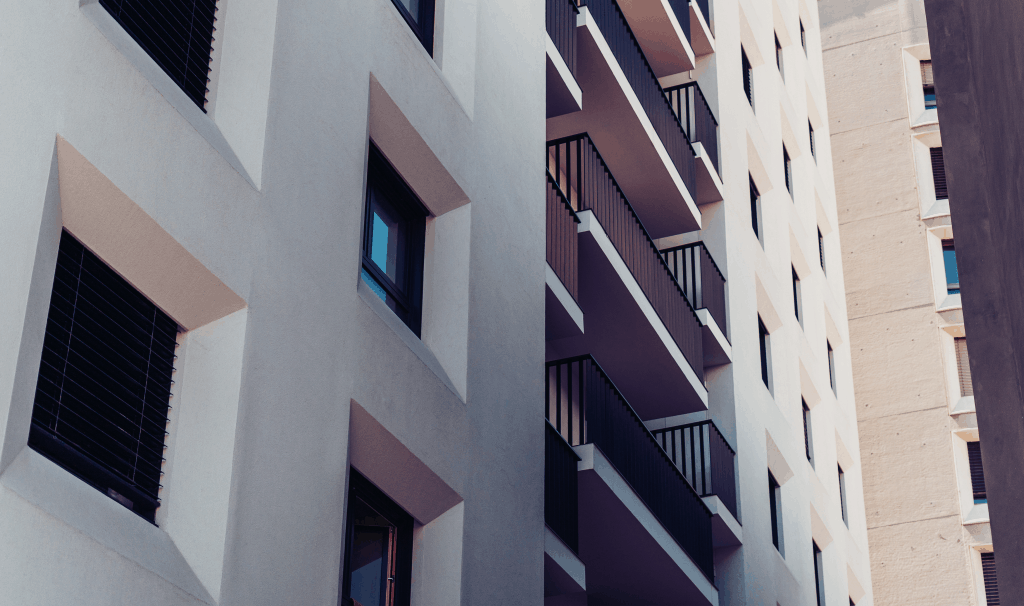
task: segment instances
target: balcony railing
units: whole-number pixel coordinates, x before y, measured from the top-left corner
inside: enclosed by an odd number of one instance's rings
[[[718,156],[718,124],[705,97],[696,82],[686,84],[665,89],[665,93],[673,110],[678,117],[689,140],[701,143],[716,171],[719,171]]]
[[[577,212],[592,211],[696,375],[703,381],[703,348],[699,320],[668,265],[614,179],[588,134],[581,134],[548,142],[548,170],[560,188],[569,198]]]
[[[578,478],[577,465],[579,458],[565,440],[550,423],[546,423],[545,454],[545,523],[569,548],[578,553]]]
[[[701,497],[716,495],[736,518],[736,506],[735,453],[722,436],[711,420],[653,431],[654,437]]]
[[[565,62],[572,74],[576,75],[577,39],[577,21],[576,16],[579,12],[575,0],[547,0],[546,11],[546,29],[554,45]]]
[[[667,99],[652,68],[643,53],[616,0],[583,0],[579,4],[588,8],[623,72],[640,102],[688,191],[694,196],[696,179],[694,152],[678,119]]]
[[[552,175],[548,172],[546,257],[547,261],[556,275],[561,281],[575,301],[579,302],[578,285],[578,226],[579,220],[569,202],[558,186]]]
[[[593,358],[588,355],[547,363],[546,368],[546,415],[549,422],[570,445],[594,444],[629,484],[674,539],[713,583],[714,578],[711,515],[699,496],[641,420]]]
[[[698,309],[707,308],[723,333],[727,335],[725,305],[725,279],[702,241],[691,244],[667,249],[662,252],[669,268],[682,288],[687,299],[693,308]]]

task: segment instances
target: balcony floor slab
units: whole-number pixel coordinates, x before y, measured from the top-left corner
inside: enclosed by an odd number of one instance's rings
[[[704,504],[711,510],[713,515],[712,522],[713,544],[715,548],[742,545],[742,527],[729,510],[722,502],[717,495],[703,497]]]
[[[584,335],[584,315],[578,304],[574,299],[550,266],[546,264],[545,314],[546,339],[552,340]]]
[[[697,201],[698,205],[709,204],[724,200],[724,186],[705,148],[700,142],[692,143],[695,152]]]
[[[659,418],[707,409],[707,391],[667,330],[591,211],[580,212],[580,301],[587,318],[587,332],[581,336],[548,342],[548,359],[552,360],[590,353],[598,361],[625,398],[643,419]]]
[[[691,45],[696,56],[699,57],[710,54],[715,53],[715,39],[710,27],[696,3],[691,0],[689,5],[691,25],[690,24],[691,36]]]
[[[731,363],[731,345],[720,327],[707,308],[695,310],[702,325],[704,364],[705,368]]]
[[[545,527],[545,563],[544,592],[545,598],[557,596],[578,596],[586,593],[585,566],[579,557],[554,534],[550,528]]]
[[[668,0],[618,0],[619,5],[656,76],[661,77],[691,70],[695,68],[695,55],[676,15]]]
[[[586,7],[579,14],[577,69],[576,77],[586,100],[583,110],[547,119],[547,137],[551,140],[582,133],[589,134],[612,174],[653,238],[700,230],[701,216],[692,192],[688,190],[623,71]]]
[[[582,459],[579,464],[580,542],[580,556],[587,566],[589,580],[587,585],[588,605],[628,604],[632,605],[691,604],[718,606],[718,591],[677,543],[614,467],[593,444],[573,448]]]
[[[582,91],[564,60],[551,40],[550,36],[546,36],[546,116],[550,118],[582,110]]]

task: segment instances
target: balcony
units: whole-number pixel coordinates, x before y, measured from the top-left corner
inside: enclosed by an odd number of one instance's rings
[[[700,214],[695,201],[697,172],[694,150],[616,0],[587,0],[579,15],[577,68],[576,77],[586,99],[583,110],[552,118],[547,121],[549,139],[555,139],[585,132],[602,148],[605,160],[628,198],[636,204],[636,211],[653,230],[653,237],[663,237],[700,229]]]
[[[717,604],[717,591],[714,587],[712,513],[592,356],[587,355],[546,364],[546,417],[551,425],[582,459],[578,466],[578,505],[579,555],[587,570],[586,594],[590,603],[685,604]]]
[[[575,79],[577,56],[577,16],[579,11],[574,0],[547,0],[546,11],[546,28],[548,35],[547,43],[546,88],[547,118],[581,110],[582,106],[582,93]]]
[[[652,434],[697,493],[713,513],[713,534],[715,547],[738,544],[742,541],[737,518],[737,505],[735,467],[735,454],[711,420],[698,422],[650,430]],[[657,423],[648,423],[649,427]]]
[[[618,4],[652,69],[657,77],[665,77],[694,69],[696,65],[695,54],[690,42],[691,34],[691,25],[689,0],[618,0]]]
[[[619,387],[631,401],[644,403],[639,412],[646,418],[658,418],[707,409],[707,391],[703,384],[703,340],[701,324],[682,288],[615,180],[593,142],[586,134],[548,142],[548,171],[579,217],[579,304],[587,318],[587,331],[580,336],[548,342],[549,359],[591,353],[601,358],[607,369],[617,377]]]
[[[719,165],[718,140],[718,123],[702,91],[696,82],[685,84],[665,89],[665,93],[695,151],[695,164],[697,169],[695,198],[698,205],[716,202],[724,199],[724,189],[718,170]]]
[[[580,221],[573,209],[549,172],[546,206],[546,257],[547,261],[546,278],[546,339],[558,339],[581,335],[584,329],[584,316],[578,305],[579,297],[578,225]]]
[[[586,589],[585,569],[578,556],[579,549],[578,532],[578,463],[580,459],[569,445],[558,433],[550,423],[546,423],[545,436],[545,518],[547,529],[545,544],[545,597],[583,593]]]
[[[703,359],[705,368],[731,362],[731,346],[727,338],[725,287],[725,278],[702,241],[667,249],[661,251],[670,269],[692,307],[697,310],[697,315],[703,327],[702,338]]]

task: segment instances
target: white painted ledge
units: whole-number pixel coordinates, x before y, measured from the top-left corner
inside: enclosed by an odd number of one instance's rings
[[[575,583],[577,591],[586,592],[585,566],[576,554],[549,528],[545,526],[544,554],[558,565],[568,578]]]

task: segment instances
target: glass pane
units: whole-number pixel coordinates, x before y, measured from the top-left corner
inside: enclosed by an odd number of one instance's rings
[[[351,597],[355,604],[362,606],[384,606],[384,599],[382,585],[388,542],[389,529],[369,526],[354,526],[351,550]]]
[[[383,301],[388,302],[386,291],[383,288],[365,269],[361,269],[361,276],[364,281],[371,289]]]
[[[397,269],[399,237],[399,220],[382,205],[378,201],[376,195],[372,208],[372,216],[370,258],[392,281],[397,282]]]
[[[952,288],[958,288],[959,282],[954,248],[945,248],[943,251],[943,255],[947,284]]]
[[[399,0],[404,7],[408,10],[414,21],[419,22],[420,16],[420,0]]]

